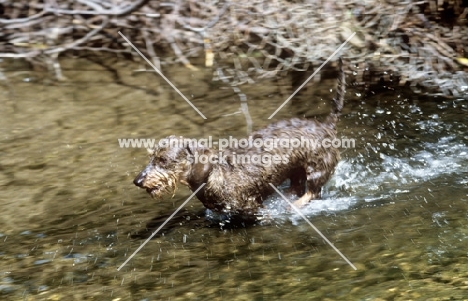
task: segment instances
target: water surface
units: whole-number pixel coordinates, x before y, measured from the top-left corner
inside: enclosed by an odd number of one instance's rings
[[[193,72],[178,66],[164,69],[165,74],[207,116],[205,121],[177,94],[154,74],[132,72],[141,66],[110,60],[105,67],[82,59],[63,61],[68,82],[52,82],[45,73],[31,71],[17,62],[5,73],[11,82],[0,91],[0,148],[0,199],[2,211],[0,221],[0,293],[2,300],[388,300],[465,300],[468,293],[467,241],[468,237],[468,148],[467,101],[420,96],[404,91],[392,91],[368,97],[361,96],[358,90],[349,88],[343,116],[338,126],[341,136],[356,139],[356,148],[342,150],[342,159],[333,178],[324,189],[323,197],[301,210],[357,268],[356,272],[298,215],[286,212],[278,198],[271,198],[268,209],[272,218],[268,223],[238,228],[211,224],[198,214],[204,211],[199,201],[193,200],[183,210],[183,215],[149,243],[118,272],[118,267],[141,245],[158,223],[175,210],[191,193],[184,187],[172,198],[156,201],[132,185],[133,178],[147,162],[145,149],[119,148],[118,138],[160,138],[172,134],[194,137],[243,137],[247,130],[238,99],[231,89],[212,81],[210,71]],[[254,129],[269,124],[267,118],[288,96],[288,88],[273,81],[244,88]],[[334,81],[309,87],[273,119],[326,114]]]

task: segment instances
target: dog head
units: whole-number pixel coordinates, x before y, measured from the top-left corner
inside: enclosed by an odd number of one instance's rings
[[[160,143],[153,149],[149,149],[150,157],[150,161],[143,171],[139,173],[133,182],[138,187],[143,188],[153,197],[160,197],[166,193],[171,193],[174,195],[177,187],[177,183],[186,181],[184,175],[190,167],[190,155],[184,147],[175,142],[178,140],[175,136],[170,136],[163,139],[167,141],[167,143]]]
[[[143,188],[153,197],[160,197],[166,193],[170,193],[174,196],[178,182],[190,187],[199,185],[205,181],[211,169],[211,164],[199,164],[196,159],[200,152],[203,153],[210,151],[205,148],[197,148],[197,146],[190,144],[182,137],[169,136],[161,140],[154,149],[148,150],[150,154],[150,161],[143,171],[139,173],[133,182],[136,186]]]

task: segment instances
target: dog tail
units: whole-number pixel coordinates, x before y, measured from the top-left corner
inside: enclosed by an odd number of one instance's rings
[[[341,58],[339,58],[339,73],[338,80],[335,97],[333,98],[332,109],[328,118],[327,118],[330,122],[335,123],[336,123],[341,113],[343,106],[345,93],[346,91],[346,87],[345,74],[343,68],[343,63]]]

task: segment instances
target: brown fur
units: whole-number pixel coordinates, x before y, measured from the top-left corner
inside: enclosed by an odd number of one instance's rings
[[[206,208],[221,212],[230,212],[242,214],[253,214],[261,207],[264,200],[274,192],[269,183],[277,186],[290,179],[290,191],[301,197],[294,204],[301,206],[312,200],[320,197],[321,188],[330,178],[340,157],[339,152],[336,148],[324,148],[321,144],[314,147],[279,147],[269,150],[264,147],[236,148],[227,148],[220,151],[200,146],[193,145],[168,147],[164,146],[157,146],[151,153],[150,164],[134,179],[134,184],[145,189],[154,197],[159,197],[168,192],[174,194],[178,182],[187,186],[193,191],[197,190],[201,184],[207,183],[197,194],[197,198],[203,203]],[[294,118],[273,123],[263,129],[251,133],[252,140],[258,138],[263,139],[268,138],[289,139],[294,138],[313,139],[320,142],[327,138],[331,140],[336,137],[335,126],[342,108],[345,90],[345,78],[340,59],[340,71],[336,96],[333,100],[333,107],[331,112],[324,122],[319,122],[314,119],[306,119]],[[246,163],[234,161],[235,156],[240,154],[251,156],[277,155],[287,159],[275,164],[268,165],[252,162]],[[209,163],[205,164],[193,162],[196,154],[204,154],[211,158],[222,156],[226,158],[225,162]],[[176,139],[175,135],[166,138]]]

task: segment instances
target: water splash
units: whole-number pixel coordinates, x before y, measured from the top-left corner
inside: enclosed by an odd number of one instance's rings
[[[323,189],[322,199],[312,201],[301,210],[307,216],[319,214],[323,212],[334,212],[349,209],[359,204],[379,204],[393,201],[393,196],[407,194],[424,183],[443,177],[456,177],[460,174],[468,172],[468,146],[458,141],[455,136],[447,136],[439,139],[438,143],[421,143],[421,150],[401,152],[396,155],[388,155],[383,152],[378,152],[371,156],[360,155],[340,162],[337,167],[334,175]],[[301,218],[291,213],[284,201],[274,195],[266,203],[266,210],[270,216],[280,217],[286,215],[292,215],[292,220]],[[294,201],[296,196],[288,195],[289,201]],[[457,181],[462,184],[466,179]]]

